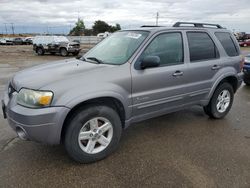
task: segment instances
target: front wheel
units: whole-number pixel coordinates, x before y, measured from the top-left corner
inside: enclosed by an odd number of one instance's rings
[[[204,107],[204,112],[209,116],[212,118],[216,119],[220,119],[227,115],[227,114],[230,110],[233,103],[234,96],[234,92],[232,86],[228,83],[225,82],[225,83],[220,84],[215,91],[208,105]]]
[[[64,141],[65,148],[70,157],[76,161],[82,163],[89,163],[97,161],[102,159],[106,157],[112,153],[117,147],[119,142],[122,130],[121,120],[119,116],[115,110],[107,106],[92,105],[87,107],[79,109],[70,119],[67,125]]]

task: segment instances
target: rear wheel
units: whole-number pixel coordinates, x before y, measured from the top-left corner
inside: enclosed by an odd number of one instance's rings
[[[41,48],[37,48],[36,52],[37,52],[38,55],[44,55],[44,50]]]
[[[60,51],[61,56],[65,57],[68,56],[68,52],[66,48],[61,48]]]
[[[78,162],[83,163],[89,163],[97,161],[102,159],[106,157],[112,153],[117,147],[119,142],[122,130],[122,127],[120,118],[116,111],[110,107],[97,105],[92,105],[85,108],[79,109],[72,117],[68,123],[67,128],[65,134],[64,142],[65,148],[71,158]]]
[[[227,114],[230,110],[233,103],[234,96],[234,92],[232,87],[229,83],[225,82],[225,83],[220,84],[215,91],[208,105],[204,107],[204,112],[209,116],[212,118],[218,119],[222,118],[227,115]]]

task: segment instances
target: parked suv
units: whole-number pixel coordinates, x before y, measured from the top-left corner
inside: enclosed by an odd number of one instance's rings
[[[74,54],[72,55],[76,55],[79,53],[80,49],[80,44],[76,42],[70,42],[66,37],[62,36],[36,36],[33,40],[33,49],[38,55],[42,55],[45,53],[55,54],[58,53],[62,56],[66,56],[70,53]]]
[[[3,102],[3,112],[10,125],[22,139],[37,141],[53,145],[63,143],[69,155],[75,160],[81,163],[88,163],[103,159],[114,151],[117,147],[123,130],[131,124],[137,122],[187,108],[193,105],[199,105],[203,107],[205,112],[210,118],[221,119],[228,113],[232,106],[235,93],[242,82],[243,72],[242,74],[243,59],[240,54],[239,46],[234,36],[227,30],[218,25],[191,23],[180,22],[171,27],[142,27],[137,29],[118,31],[105,39],[79,59],[64,60],[27,69],[16,74],[9,83]]]

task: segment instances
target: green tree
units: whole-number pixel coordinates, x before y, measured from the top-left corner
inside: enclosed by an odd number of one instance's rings
[[[95,35],[99,33],[110,32],[114,32],[118,30],[121,30],[121,28],[120,24],[116,24],[115,26],[110,25],[103,21],[99,20],[97,22],[96,20],[93,26],[92,25],[93,34],[95,34]]]
[[[93,30],[91,29],[85,29],[84,32],[85,37],[86,36],[90,36],[93,35]]]
[[[110,27],[106,22],[99,20],[97,22],[96,20],[93,26],[92,25],[93,32],[95,35],[99,33],[103,33],[107,31],[110,31]]]
[[[84,33],[85,27],[84,23],[82,19],[77,19],[79,20],[75,23],[75,27],[70,31],[69,35],[78,36],[85,34]]]

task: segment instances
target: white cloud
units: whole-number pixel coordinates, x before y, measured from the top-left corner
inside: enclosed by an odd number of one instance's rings
[[[59,0],[0,0],[0,23],[15,23],[15,25],[26,26],[66,26],[73,25],[77,18],[79,10],[79,16],[84,19],[84,21],[87,27],[91,27],[91,26],[95,20],[102,20],[106,21],[110,24],[120,23],[123,28],[146,24],[155,24],[156,11],[160,13],[159,22],[160,25],[168,25],[178,21],[188,21],[207,22],[218,23],[229,28],[244,31],[250,31],[249,19],[250,17],[250,7],[248,6],[249,0],[219,0],[215,1],[207,0],[157,0],[153,1],[149,0],[108,0],[70,0],[72,1]]]

